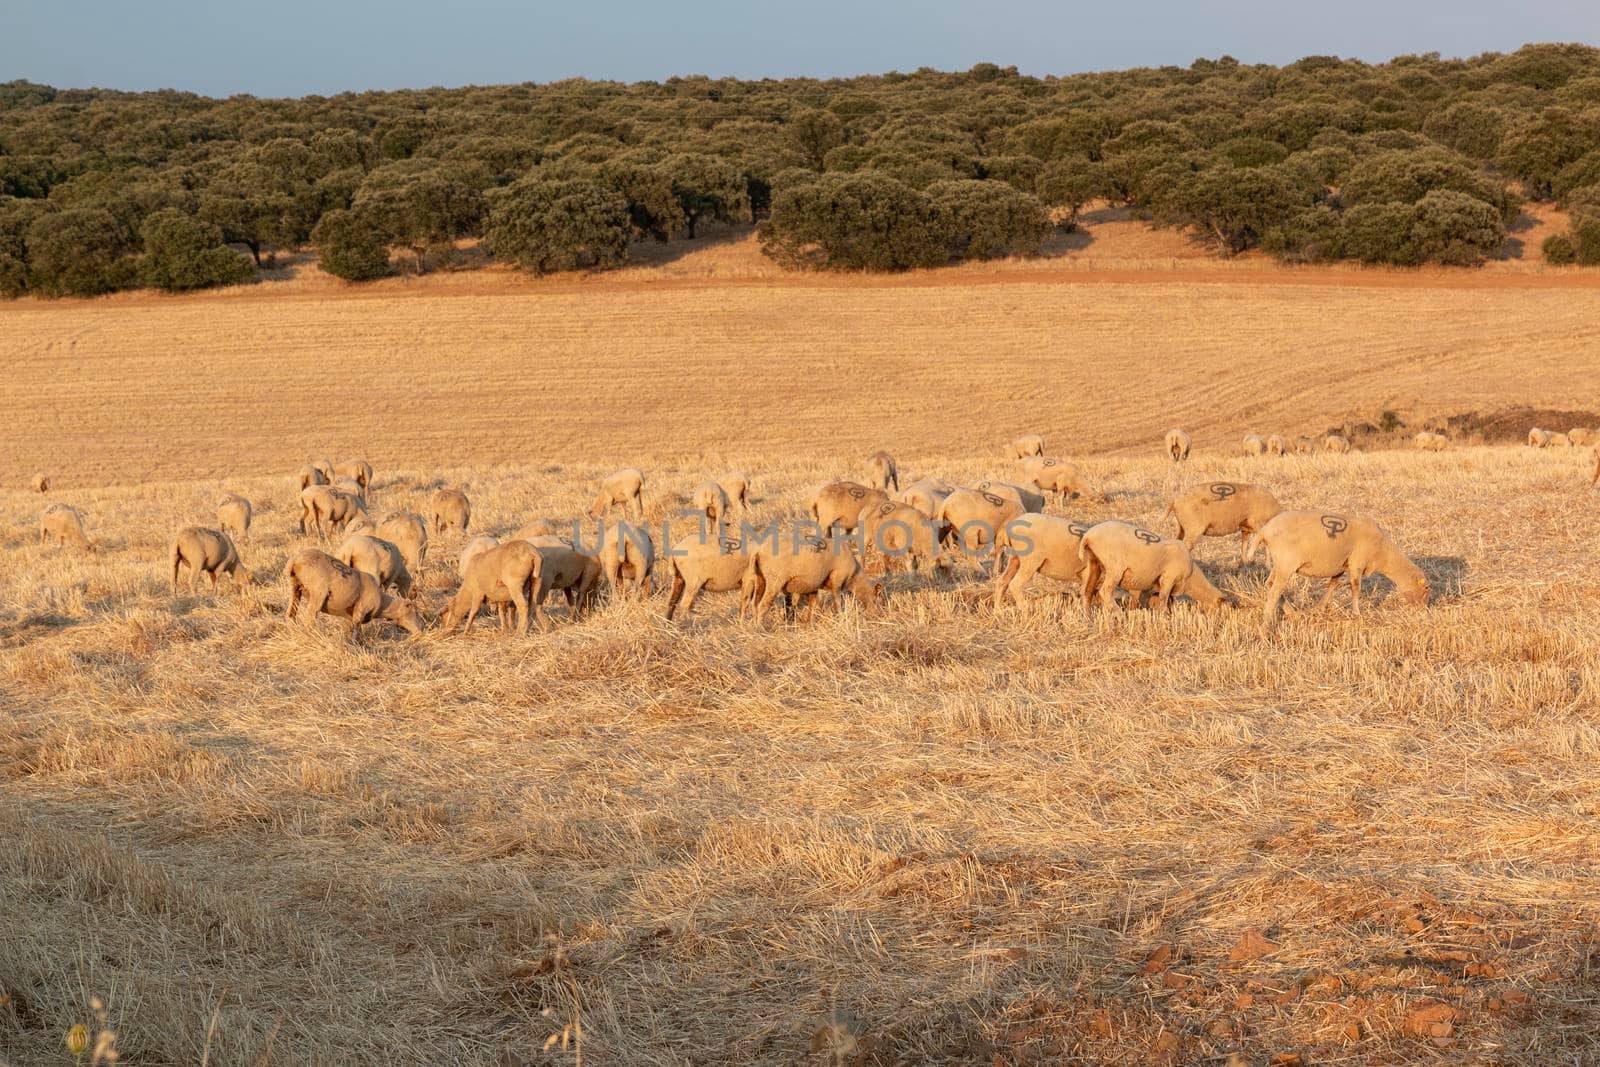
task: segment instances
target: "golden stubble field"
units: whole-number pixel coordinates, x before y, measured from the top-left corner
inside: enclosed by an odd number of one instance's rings
[[[1406,284],[991,278],[897,284],[515,284],[426,280],[353,297],[313,286],[191,298],[10,305],[1,310],[0,675],[0,1060],[64,1064],[73,1023],[112,1030],[124,1063],[565,1063],[818,1063],[906,1063],[1579,1063],[1599,1058],[1599,571],[1585,453],[1498,447],[1248,460],[1232,455],[1239,432],[1308,432],[1392,408],[1408,419],[1524,405],[1592,409],[1600,357],[1593,290]],[[1385,602],[1386,582],[1369,584],[1369,615],[1309,614],[1317,590],[1302,585],[1276,637],[1257,632],[1263,567],[1238,568],[1235,540],[1204,540],[1198,553],[1240,612],[1084,617],[1076,599],[1040,579],[1027,611],[990,609],[987,580],[970,566],[947,587],[893,574],[888,611],[757,628],[734,620],[732,597],[707,595],[688,626],[664,622],[665,590],[529,639],[373,633],[358,647],[284,621],[283,561],[298,546],[290,471],[314,456],[366,455],[378,466],[373,508],[421,508],[438,483],[465,487],[485,533],[576,514],[596,477],[626,462],[645,469],[657,522],[703,477],[736,466],[752,475],[758,518],[793,513],[812,483],[855,472],[866,449],[890,446],[907,475],[1005,476],[1000,441],[1035,429],[1110,494],[1071,513],[1155,524],[1180,485],[1222,477],[1264,482],[1288,504],[1360,511],[1380,520],[1432,577],[1436,601],[1425,614]],[[257,502],[255,537],[242,553],[263,581],[241,595],[170,595],[164,553],[176,526],[210,518],[224,488]],[[87,518],[95,554],[39,548],[26,475],[42,467]],[[457,537],[434,544],[423,602],[436,613],[453,587]],[[1179,471],[1154,454],[1169,424],[1195,432],[1196,460]],[[813,1041],[837,1011],[857,1037]]]

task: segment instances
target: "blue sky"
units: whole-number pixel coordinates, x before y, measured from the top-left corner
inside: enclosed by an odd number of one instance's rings
[[[60,86],[136,89],[174,88],[221,96],[239,92],[276,96],[369,89],[555,80],[575,76],[639,81],[690,73],[740,77],[833,76],[918,68],[963,69],[984,60],[1040,74],[1171,64],[1228,53],[1246,62],[1287,62],[1308,54],[1334,54],[1376,61],[1411,52],[1438,51],[1448,56],[1512,50],[1528,41],[1600,42],[1600,1],[1536,0],[1521,6],[1502,0],[1149,0],[1134,4],[1053,0],[925,0],[913,3],[831,0],[777,4],[751,0],[574,0],[566,3],[502,0],[387,0],[281,0],[251,4],[214,0],[0,0],[0,81],[21,77]]]

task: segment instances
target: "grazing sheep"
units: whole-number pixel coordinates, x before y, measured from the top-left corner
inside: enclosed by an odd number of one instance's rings
[[[625,468],[603,479],[599,484],[596,496],[587,513],[589,518],[598,518],[614,505],[622,505],[626,512],[631,512],[635,521],[642,521],[644,509],[642,494],[644,476],[637,468]]]
[[[1044,439],[1039,435],[1029,435],[1018,436],[1010,441],[1007,447],[1009,459],[1022,459],[1028,456],[1043,456],[1045,452]]]
[[[431,503],[433,533],[437,535],[449,530],[454,529],[465,535],[469,526],[472,510],[470,501],[462,491],[455,489],[441,489],[432,494]]]
[[[547,520],[540,518],[529,521],[512,534],[510,539],[516,539],[532,541],[541,537],[556,536],[556,527]]]
[[[601,576],[601,561],[596,557],[587,555],[561,539],[542,538],[532,544],[541,559],[537,587],[533,602],[534,612],[542,629],[548,629],[549,621],[543,606],[548,594],[555,590],[562,590],[568,603],[572,621],[578,621],[591,604]]]
[[[1311,454],[1315,451],[1316,443],[1310,436],[1301,435],[1296,438],[1294,444],[1293,449],[1296,454],[1307,455]]]
[[[707,481],[698,486],[691,496],[691,508],[718,523],[724,522],[730,508],[728,495],[719,483],[714,481]]]
[[[219,573],[231,575],[236,589],[253,582],[253,576],[242,565],[235,545],[226,532],[195,526],[188,526],[179,531],[170,547],[170,560],[172,571],[172,593],[177,596],[180,567],[187,566],[190,572],[189,587],[191,595],[195,593],[199,577],[203,572],[209,576],[212,594],[216,593]]]
[[[832,591],[842,612],[845,594],[851,594],[868,609],[875,609],[883,603],[883,591],[880,583],[865,574],[859,561],[845,540],[801,539],[791,534],[779,537],[777,546],[761,545],[753,553],[742,583],[742,598],[753,606],[753,619],[759,624],[773,601],[781,594],[785,597],[786,617],[792,618],[795,598],[808,598],[807,623],[814,617],[819,593],[824,590]]]
[[[419,516],[409,511],[398,511],[387,514],[376,529],[376,535],[398,547],[415,582],[421,584],[428,540],[427,523]]]
[[[78,510],[66,504],[58,502],[48,505],[41,514],[40,525],[40,544],[44,544],[53,538],[58,548],[64,547],[69,540],[83,549],[92,551],[92,546],[83,529],[83,516]]]
[[[940,505],[935,518],[941,525],[941,542],[952,539],[969,554],[976,554],[987,544],[997,553],[996,534],[1010,522],[1024,514],[1024,508],[1016,499],[973,489],[962,488],[954,491]]]
[[[1566,432],[1551,432],[1549,435],[1549,441],[1547,447],[1562,448],[1569,448],[1572,444],[1570,437]]]
[[[831,531],[836,524],[843,532],[851,532],[856,529],[864,512],[878,507],[889,500],[888,494],[882,490],[847,481],[826,483],[814,491],[808,500],[808,511],[823,531]]]
[[[343,532],[354,520],[368,518],[360,498],[330,485],[313,485],[301,492],[301,513],[299,524],[302,534],[307,534],[314,525],[319,536],[326,538],[329,532]],[[323,523],[329,524],[325,531]]]
[[[1529,431],[1526,440],[1528,446],[1538,448],[1550,447],[1551,432],[1534,426]]]
[[[1114,605],[1113,590],[1120,587],[1131,594],[1124,607],[1129,611],[1149,592],[1155,593],[1151,606],[1169,614],[1173,595],[1186,595],[1208,612],[1234,601],[1216,588],[1194,561],[1186,545],[1129,523],[1115,520],[1096,524],[1082,535],[1080,552],[1084,559],[1082,587],[1085,609],[1092,612],[1096,590],[1102,606],[1108,609]]]
[[[1288,449],[1285,439],[1280,434],[1272,434],[1267,437],[1266,442],[1266,448],[1268,453],[1275,456],[1281,456],[1285,455]]]
[[[511,623],[510,607],[515,609],[517,631],[524,634],[528,633],[530,608],[539,582],[543,557],[533,545],[523,540],[510,540],[474,553],[469,561],[464,551],[462,582],[438,626],[449,633],[459,621],[464,623],[463,632],[469,634],[481,607],[486,601],[498,606],[502,631]]]
[[[314,460],[310,466],[320,474],[323,480],[321,484],[332,484],[335,477],[335,472],[333,464],[328,459]]]
[[[1591,428],[1578,427],[1568,431],[1568,439],[1573,446],[1586,447],[1600,442],[1600,433]]]
[[[371,464],[363,459],[347,460],[339,464],[334,469],[334,474],[338,477],[348,477],[357,483],[364,492],[369,488],[373,477],[373,469]]]
[[[900,489],[896,463],[892,455],[886,451],[880,450],[871,454],[866,460],[866,485],[885,491],[892,489],[896,492]]]
[[[287,617],[293,619],[303,600],[308,609],[306,625],[314,625],[316,614],[324,613],[348,619],[347,640],[355,639],[359,626],[377,619],[392,621],[414,636],[421,633],[421,621],[417,608],[411,601],[384,593],[377,580],[370,575],[353,569],[319,549],[308,548],[297,551],[290,559],[287,570],[291,591]]]
[[[1194,488],[1176,498],[1169,506],[1165,515],[1177,517],[1177,539],[1191,552],[1201,536],[1240,536],[1241,561],[1249,534],[1261,529],[1283,509],[1274,496],[1262,487],[1247,483],[1216,482]]]
[[[346,536],[333,555],[341,562],[378,580],[381,588],[391,589],[400,596],[415,599],[416,589],[399,547],[384,539],[366,534]]]
[[[648,597],[653,589],[651,576],[655,561],[655,546],[647,528],[618,524],[604,530],[597,557],[602,575],[613,597],[618,595],[625,580],[633,593]]]
[[[681,605],[686,620],[692,611],[695,602],[701,591],[726,592],[741,589],[751,559],[737,542],[714,539],[692,539],[680,545],[675,544],[666,558],[673,578],[665,616],[670,622]],[[741,596],[740,615],[742,619],[746,605]]]
[[[1342,435],[1330,434],[1324,438],[1323,447],[1326,452],[1337,454],[1348,454],[1351,450],[1351,442]]]
[[[345,525],[342,532],[346,537],[358,534],[378,536],[377,524],[373,522],[369,514],[363,510],[352,517]]]
[[[1190,435],[1182,429],[1175,428],[1168,431],[1165,437],[1165,450],[1174,463],[1188,460],[1190,455],[1192,440]]]
[[[933,518],[939,506],[955,487],[942,479],[924,478],[909,485],[897,494],[896,500],[916,509],[929,519]]]
[[[43,472],[34,474],[31,480],[31,487],[34,492],[42,494],[49,491],[51,484],[49,476]]]
[[[366,490],[356,479],[344,476],[340,476],[333,481],[332,487],[357,498],[365,509],[367,503]]]
[[[1081,583],[1084,560],[1080,553],[1081,538],[1091,525],[1062,517],[1028,513],[1016,519],[997,532],[997,548],[1009,561],[996,579],[994,599],[997,608],[1007,592],[1019,607],[1025,602],[1024,589],[1035,573],[1062,582]]]
[[[231,535],[239,544],[249,544],[249,534],[254,508],[249,500],[238,494],[228,493],[220,497],[217,502],[217,517],[221,531]]]
[[[741,514],[747,513],[749,508],[749,478],[741,472],[732,472],[719,480],[719,484],[728,498],[731,504],[736,505]]]
[[[326,485],[330,482],[317,467],[310,465],[301,468],[298,474],[298,480],[300,491],[315,485]]]
[[[1045,498],[1043,494],[1016,484],[995,480],[984,480],[971,487],[981,491],[1013,499],[1020,505],[1023,512],[1042,512],[1045,505]],[[1042,464],[1056,462],[1049,460],[1034,460]],[[1072,466],[1069,464],[1061,464],[1057,466]],[[1035,485],[1042,484],[1036,479]],[[1050,470],[1058,469],[1053,466]]]
[[[1054,492],[1062,503],[1071,498],[1078,497],[1094,500],[1104,500],[1104,495],[1084,481],[1076,464],[1052,458],[1032,457],[1021,462],[1024,477],[1042,490]],[[1028,506],[1027,511],[1042,511],[1043,501],[1041,497],[1038,507]]]
[[[458,573],[460,578],[464,580],[472,563],[485,552],[497,547],[500,543],[495,537],[487,535],[480,535],[470,540],[462,548],[458,562]],[[510,540],[526,540],[526,538],[514,537]]]
[[[1260,456],[1266,454],[1266,440],[1261,435],[1249,434],[1244,437],[1242,441],[1243,451],[1246,456]]]
[[[914,573],[925,563],[934,566],[941,574],[948,570],[948,564],[940,552],[937,526],[932,519],[914,506],[893,501],[888,501],[864,514],[866,544],[872,549],[883,553],[889,567],[898,559],[906,559]]]
[[[1429,431],[1421,431],[1415,435],[1414,440],[1415,445],[1419,450],[1428,451],[1446,451],[1450,445],[1449,439],[1441,434]]]
[[[1379,572],[1390,579],[1410,605],[1425,607],[1430,593],[1427,578],[1374,521],[1363,517],[1302,510],[1283,512],[1250,538],[1246,558],[1253,558],[1258,547],[1265,544],[1271,564],[1263,613],[1263,629],[1274,626],[1282,596],[1295,575],[1329,580],[1318,609],[1328,605],[1340,577],[1348,577],[1351,585],[1353,611],[1360,615],[1360,582],[1366,576]]]

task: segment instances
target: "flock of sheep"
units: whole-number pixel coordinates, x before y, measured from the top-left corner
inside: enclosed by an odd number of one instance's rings
[[[1043,438],[1031,434],[1009,442],[1005,455],[1017,469],[1016,481],[985,480],[964,487],[930,476],[902,484],[895,459],[882,450],[866,458],[863,481],[834,481],[818,487],[806,501],[807,517],[757,529],[741,520],[749,510],[749,480],[740,473],[703,483],[689,497],[688,528],[661,528],[662,554],[644,521],[644,474],[630,467],[602,480],[584,517],[601,520],[601,537],[585,545],[577,522],[569,538],[539,519],[503,540],[479,535],[461,545],[457,566],[459,585],[435,625],[469,632],[484,605],[494,606],[502,628],[528,633],[531,619],[548,628],[544,606],[551,593],[561,593],[574,621],[592,609],[602,588],[613,597],[649,597],[657,569],[671,580],[665,617],[688,616],[702,592],[739,592],[739,614],[760,621],[780,596],[788,614],[806,600],[809,620],[825,592],[841,607],[848,596],[873,610],[885,601],[882,580],[869,574],[866,563],[878,556],[885,571],[902,561],[942,579],[964,555],[992,576],[994,604],[1023,603],[1026,584],[1037,574],[1080,589],[1085,610],[1113,606],[1119,589],[1129,610],[1147,601],[1165,612],[1179,595],[1207,610],[1238,605],[1198,567],[1191,552],[1200,537],[1239,535],[1242,565],[1264,548],[1271,564],[1261,625],[1274,625],[1284,591],[1295,576],[1327,580],[1324,606],[1342,579],[1349,582],[1357,615],[1363,578],[1382,573],[1410,605],[1427,604],[1427,577],[1370,518],[1312,510],[1287,510],[1261,485],[1219,481],[1196,486],[1173,499],[1166,512],[1178,525],[1173,538],[1121,519],[1087,523],[1045,512],[1048,494],[1059,506],[1076,497],[1105,501],[1072,463],[1046,456]],[[430,536],[468,536],[472,503],[459,488],[434,492],[429,517],[396,510],[375,523],[368,511],[374,468],[358,459],[341,465],[318,461],[298,472],[301,536],[339,539],[332,553],[311,545],[295,551],[287,563],[288,616],[328,614],[344,619],[352,636],[367,622],[388,621],[415,635],[424,630],[421,589]],[[205,575],[215,593],[222,575],[241,585],[252,582],[237,546],[248,545],[253,511],[250,500],[230,492],[217,500],[216,527],[188,526],[176,533],[169,555],[173,593],[187,567],[191,594]],[[41,515],[40,540],[90,547],[79,511],[55,502]],[[1313,451],[1313,439],[1250,435],[1242,442],[1247,455]],[[1530,446],[1597,443],[1595,480],[1600,480],[1600,434],[1584,429],[1559,435],[1536,429],[1528,434]],[[1180,464],[1190,455],[1190,435],[1175,428],[1165,437],[1165,454]],[[1335,454],[1350,451],[1349,440],[1329,434],[1320,447]],[[604,517],[618,507],[630,521],[605,526]],[[1425,432],[1416,441],[1425,450],[1446,439]],[[39,475],[33,488],[46,493],[50,480]]]

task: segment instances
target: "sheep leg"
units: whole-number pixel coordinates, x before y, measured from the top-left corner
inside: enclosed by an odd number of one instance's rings
[[[511,602],[515,607],[518,632],[522,635],[527,636],[529,624],[529,603],[523,587],[520,583],[515,587],[510,589]]]
[[[481,593],[475,593],[469,602],[465,614],[465,622],[463,628],[463,635],[470,634],[473,625],[485,599]]]
[[[998,610],[1003,597],[1012,586],[1015,577],[1022,567],[1022,556],[1013,556],[1005,571],[996,578],[993,596],[993,609]]]
[[[1275,569],[1269,574],[1267,590],[1268,594],[1264,603],[1263,610],[1262,627],[1264,631],[1270,629],[1276,621],[1280,604],[1289,581],[1289,576]]]
[[[675,572],[665,616],[668,621],[672,620],[675,612],[687,588],[687,584],[681,575]],[[690,601],[692,605],[692,596]]]
[[[1334,576],[1329,579],[1324,595],[1320,599],[1315,610],[1322,613],[1329,606],[1339,582],[1339,576]]]
[[[1362,576],[1360,571],[1353,569],[1349,576],[1352,593],[1352,605],[1354,614],[1359,617],[1361,613],[1360,604],[1360,591]]]
[[[1240,565],[1241,567],[1246,563],[1247,559],[1246,553],[1249,536],[1249,531],[1243,528],[1239,530],[1240,542]],[[1185,546],[1192,548],[1192,545]]]

